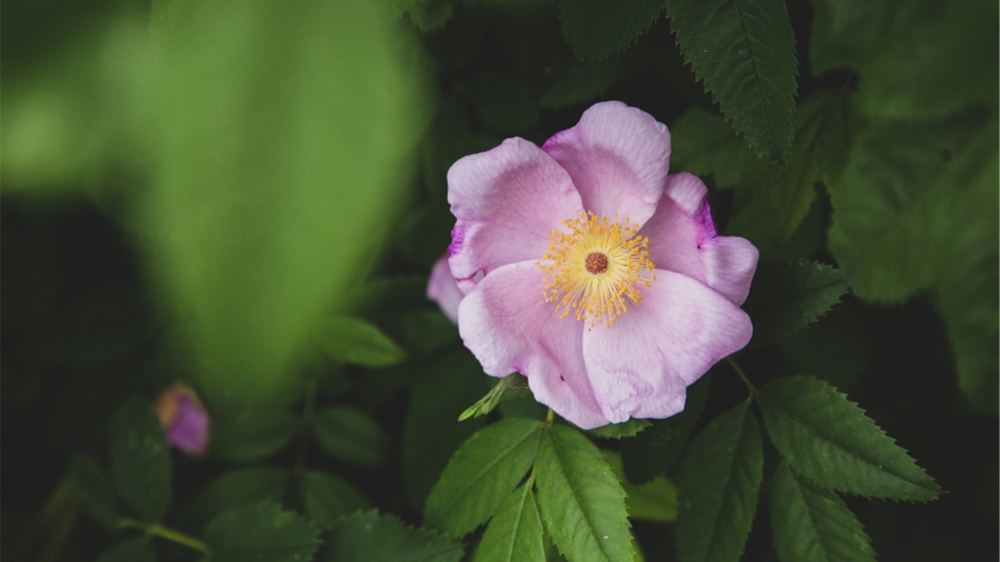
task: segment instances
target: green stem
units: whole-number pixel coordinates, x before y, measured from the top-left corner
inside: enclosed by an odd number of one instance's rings
[[[759,396],[758,391],[744,372],[731,356],[726,358],[726,360],[742,380],[749,390],[751,396],[756,400]]]
[[[293,509],[297,507],[301,496],[300,492],[303,484],[307,468],[308,450],[314,422],[316,406],[316,400],[318,389],[318,381],[314,376],[306,391],[303,411],[297,437],[298,441],[295,462],[292,473],[292,484],[288,487],[287,506]]]
[[[550,408],[549,407],[544,424],[546,428],[552,425],[552,424],[554,420],[554,411]]]
[[[129,518],[123,517],[119,523],[121,528],[134,528],[142,530],[149,536],[158,536],[201,552],[207,554],[210,550],[206,543],[198,539],[193,537],[163,526],[158,523],[146,523]]]

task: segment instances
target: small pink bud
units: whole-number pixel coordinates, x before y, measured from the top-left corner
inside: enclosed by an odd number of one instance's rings
[[[208,441],[210,429],[210,418],[203,404],[193,390],[188,386],[182,383],[178,383],[163,392],[158,398],[155,404],[155,409],[166,432],[167,441],[182,451],[193,456],[200,456],[204,454]]]

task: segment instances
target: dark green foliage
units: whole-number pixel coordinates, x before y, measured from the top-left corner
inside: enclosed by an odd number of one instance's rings
[[[97,562],[155,562],[156,558],[148,537],[139,537],[126,540],[106,551],[97,559]]]
[[[721,116],[712,114],[701,108],[695,107],[685,112],[670,128],[672,144],[671,165],[672,170],[685,171],[704,177],[711,175],[715,181],[715,185],[720,188],[748,187],[750,181],[763,175],[770,167],[769,161],[761,158],[737,135]]]
[[[678,538],[677,548],[680,562],[717,562],[736,561],[741,557],[756,511],[762,476],[763,457],[761,437],[757,422],[747,401],[714,419],[696,438],[685,462],[680,482],[679,497],[680,509],[677,526]]]
[[[627,437],[633,437],[651,425],[649,420],[632,418],[624,422],[615,424],[610,424],[589,430],[590,434],[596,437],[611,439],[621,439]]]
[[[399,363],[405,359],[406,353],[377,327],[363,319],[348,317],[332,317],[324,319],[316,329],[315,337],[319,346],[333,361],[370,367],[382,367]]]
[[[875,553],[870,544],[870,539],[864,532],[863,527],[846,505],[836,494],[796,477],[786,462],[782,462],[775,472],[771,487],[770,513],[775,545],[780,562],[875,562]]]
[[[611,0],[560,0],[560,16],[563,34],[576,56],[582,60],[589,60],[602,58],[619,53],[635,42],[659,17],[664,8],[665,0],[638,0],[624,4]]]
[[[786,8],[781,0],[671,0],[666,4],[672,30],[677,36],[677,42],[698,79],[703,81],[706,91],[711,92],[726,118],[756,152],[774,161],[784,161],[788,156],[792,141],[796,68],[795,43]]]
[[[522,418],[508,418],[479,431],[471,437],[455,452],[427,500],[424,525],[442,530],[454,537],[460,537],[470,532],[490,518],[523,478],[534,461],[538,449],[542,423]]]
[[[487,129],[505,133],[517,133],[536,123],[539,117],[538,109],[530,98],[530,93],[524,86],[505,74],[493,72],[474,75],[467,85],[469,94],[474,100],[479,119]]]
[[[257,503],[265,501],[280,502],[284,500],[290,479],[290,473],[286,470],[268,467],[260,467],[231,471],[211,481],[185,510],[188,518],[196,528],[201,528],[216,515],[227,509],[249,503]]]
[[[352,486],[334,475],[320,471],[308,471],[304,477],[302,487],[303,502],[306,514],[318,525],[322,527],[331,527],[342,517],[359,510],[372,508],[371,502]]]
[[[758,265],[749,297],[743,307],[753,322],[754,332],[752,344],[758,346],[779,342],[815,321],[836,304],[847,291],[847,285],[840,270],[830,266],[812,262],[765,262]]]
[[[169,447],[158,417],[147,400],[140,396],[132,396],[115,414],[111,427],[111,444],[110,449],[111,471],[116,490],[123,502],[141,518],[156,521],[162,519],[166,514],[170,504],[171,494],[172,465]]]
[[[596,447],[575,428],[553,425],[545,433],[538,452],[536,484],[538,491],[539,506],[548,531],[559,550],[567,559],[577,562],[629,560],[634,554],[625,504],[625,494],[616,475]]]
[[[379,515],[376,511],[356,514],[341,521],[328,534],[329,550],[327,560],[331,562],[457,562],[462,558],[463,550],[462,546],[451,541],[446,537],[425,529],[416,529],[406,526],[395,517],[390,515]]]
[[[119,530],[120,513],[113,486],[102,470],[91,460],[78,456],[73,459],[70,469],[70,476],[72,480],[73,492],[87,514],[111,532]]]
[[[384,460],[389,443],[388,438],[378,423],[367,414],[357,409],[348,407],[331,407],[318,412],[314,422],[316,438],[323,450],[332,456],[351,463],[363,466],[373,466],[381,464]]]
[[[543,530],[533,489],[533,485],[530,481],[508,496],[488,525],[477,551],[476,562],[545,562],[546,558],[543,537]]]
[[[294,562],[311,560],[321,542],[318,529],[306,519],[301,518],[273,503],[258,503],[230,509],[215,517],[205,529],[204,540],[212,548],[211,561],[216,562],[243,562],[250,560],[257,562]]]
[[[553,77],[539,99],[539,105],[545,108],[558,109],[594,101],[608,90],[614,83],[617,76],[618,67],[613,60],[601,60],[590,62],[578,62],[567,67]]]
[[[760,401],[769,435],[772,441],[794,471],[825,487],[861,496],[916,501],[929,501],[937,498],[943,491],[909,455],[879,428],[859,407],[826,383],[810,377],[777,378],[760,389]]]
[[[211,454],[224,460],[237,461],[257,459],[271,456],[285,447],[291,440],[299,424],[298,418],[288,411],[257,410],[236,418],[223,420],[214,430],[210,447]]]
[[[869,366],[874,354],[871,332],[863,323],[852,303],[846,303],[835,307],[823,317],[822,321],[814,323],[782,342],[782,353],[797,372],[819,378],[842,390],[848,390],[856,383]]]

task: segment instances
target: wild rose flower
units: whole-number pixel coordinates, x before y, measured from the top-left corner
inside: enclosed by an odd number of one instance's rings
[[[163,392],[158,398],[154,407],[166,432],[167,441],[185,453],[195,456],[202,456],[206,449],[209,437],[210,423],[210,418],[199,398],[191,388],[183,384],[176,384]]]
[[[448,171],[448,198],[456,221],[449,250],[449,267],[465,297],[458,308],[458,327],[464,342],[491,376],[503,377],[515,371],[525,375],[536,399],[583,429],[639,418],[665,418],[683,410],[686,389],[719,360],[747,345],[753,331],[749,317],[739,308],[747,296],[758,258],[758,250],[742,238],[718,236],[711,217],[705,184],[688,173],[667,174],[671,149],[669,130],[647,113],[618,102],[605,102],[587,109],[576,126],[553,136],[541,148],[520,138],[507,139],[494,150],[461,158]]]

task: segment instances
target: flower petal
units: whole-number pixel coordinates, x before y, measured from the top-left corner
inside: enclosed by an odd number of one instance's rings
[[[620,422],[632,417],[661,418],[671,416],[683,409],[685,388],[697,380],[716,362],[745,346],[752,336],[752,325],[747,314],[721,295],[687,276],[669,271],[655,270],[657,280],[642,290],[642,301],[631,305],[611,328],[597,326],[583,334],[583,354],[591,384],[603,415],[612,422]]]
[[[744,238],[718,236],[712,219],[705,185],[698,177],[688,173],[670,174],[663,195],[655,213],[643,227],[639,233],[649,238],[651,259],[658,268],[680,273],[697,280],[720,293],[739,307],[747,298],[759,255],[758,250]]]
[[[563,417],[585,430],[609,423],[600,414],[585,370],[581,348],[583,323],[573,318],[561,319],[553,304],[543,301],[542,291],[544,272],[533,262],[521,262],[500,267],[488,275],[465,297],[459,308],[459,330],[465,344],[480,362],[486,374],[501,377],[516,371],[526,376],[536,400],[548,406]]]
[[[579,216],[583,210],[581,199],[569,176],[554,159],[533,144],[520,138],[512,138],[490,151],[465,157],[457,161],[448,171],[448,199],[457,222],[452,233],[452,243],[449,248],[450,268],[463,292],[467,293],[476,286],[476,273],[486,274],[501,266],[522,261],[540,259],[548,247],[551,233],[562,221]]]
[[[666,126],[658,122],[649,114],[619,102],[606,102],[596,104],[584,112],[576,127],[557,133],[544,144],[543,149],[550,154],[568,171],[582,198],[584,207],[600,216],[612,217],[617,212],[621,220],[627,218],[641,226],[652,215],[660,198],[668,172],[671,151],[670,136]]]
[[[426,291],[427,298],[436,302],[440,307],[442,311],[453,323],[457,323],[458,307],[465,294],[458,287],[457,283],[449,268],[447,255],[437,261],[433,267]]]

